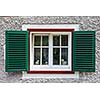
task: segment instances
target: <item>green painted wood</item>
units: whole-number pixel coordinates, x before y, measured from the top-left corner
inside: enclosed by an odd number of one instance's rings
[[[28,71],[28,32],[26,31],[6,31],[6,41],[5,39],[6,43],[6,59],[5,68],[6,72],[13,72],[24,71]]]
[[[95,31],[76,31],[74,32],[73,33],[73,51],[72,49],[73,53],[73,71],[86,72],[95,72]]]

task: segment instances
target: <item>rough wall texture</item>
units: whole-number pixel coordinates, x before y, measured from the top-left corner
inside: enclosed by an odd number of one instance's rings
[[[0,82],[15,82],[24,83],[33,82],[38,83],[40,82],[45,83],[50,82],[48,83],[54,82],[52,83],[62,82],[60,83],[71,82],[83,83],[94,82],[100,82],[100,16],[82,16],[59,16],[55,17],[41,16],[42,17],[34,16],[36,17],[30,16],[21,16],[19,17],[12,16],[8,17],[0,17]],[[5,36],[5,30],[21,30],[23,24],[52,24],[54,23],[59,24],[63,23],[62,24],[66,23],[67,24],[79,24],[80,26],[80,30],[95,30],[96,32],[96,72],[94,73],[80,73],[80,78],[78,79],[64,79],[66,78],[60,79],[59,78],[53,79],[44,79],[40,78],[34,79],[28,79],[22,80],[21,78],[22,74],[20,73],[7,73],[5,72],[4,55]]]

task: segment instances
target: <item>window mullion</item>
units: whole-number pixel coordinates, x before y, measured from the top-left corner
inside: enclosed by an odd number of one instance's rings
[[[51,33],[49,36],[49,62],[50,68],[53,64],[53,37]]]
[[[40,56],[40,65],[42,65],[42,35],[41,37],[41,42],[40,51],[41,49]]]
[[[60,66],[61,64],[61,34],[60,36]]]

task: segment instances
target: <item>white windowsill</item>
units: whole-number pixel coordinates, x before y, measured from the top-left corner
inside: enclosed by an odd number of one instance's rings
[[[22,77],[22,79],[37,78],[74,78],[79,79],[79,73],[77,72],[74,73],[76,74],[28,74],[27,72],[23,72]]]

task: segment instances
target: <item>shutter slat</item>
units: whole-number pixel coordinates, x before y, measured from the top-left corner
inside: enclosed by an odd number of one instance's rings
[[[93,31],[77,31],[73,32],[73,71],[86,72],[94,72],[95,70],[95,32]]]
[[[26,31],[6,31],[6,71],[8,72],[23,71],[27,71],[28,69],[28,32]]]

